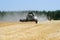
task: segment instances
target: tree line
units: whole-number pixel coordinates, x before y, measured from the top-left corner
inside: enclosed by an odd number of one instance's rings
[[[60,10],[55,10],[57,11],[30,11],[36,13],[37,14],[41,14],[39,15],[44,14],[45,14],[49,20],[53,20],[51,19],[56,20],[60,20]],[[6,11],[0,11],[0,16],[4,17],[3,16],[7,13]],[[25,10],[24,12],[26,12]],[[29,10],[28,12],[30,12]],[[22,12],[23,14],[23,11]],[[8,13],[9,13],[10,12],[8,12]],[[11,11],[11,13],[12,13],[12,12]],[[14,11],[14,13],[15,13],[15,12]]]

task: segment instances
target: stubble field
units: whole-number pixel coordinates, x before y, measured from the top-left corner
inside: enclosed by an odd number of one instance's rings
[[[47,21],[45,22],[40,22],[37,24],[34,22],[3,22],[5,23],[1,22],[0,23],[0,40],[60,40],[60,21]]]

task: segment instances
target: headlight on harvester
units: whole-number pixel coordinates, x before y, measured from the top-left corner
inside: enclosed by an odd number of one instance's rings
[[[36,15],[34,18],[35,19],[37,19]]]

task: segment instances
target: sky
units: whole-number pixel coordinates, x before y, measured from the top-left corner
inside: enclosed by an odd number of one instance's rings
[[[46,11],[51,10],[60,10],[60,0],[0,0],[0,11],[18,11],[31,10],[40,10],[38,11],[43,10],[48,10]]]

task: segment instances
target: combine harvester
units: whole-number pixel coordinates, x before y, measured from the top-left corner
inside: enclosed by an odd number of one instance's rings
[[[28,22],[33,21],[31,22],[35,21],[37,24],[38,22],[37,17],[32,13],[34,12],[29,12],[27,16],[26,15],[26,19],[20,19],[20,22]]]

